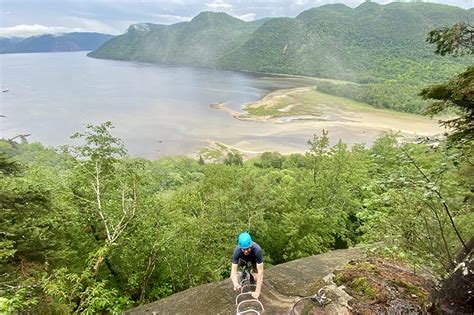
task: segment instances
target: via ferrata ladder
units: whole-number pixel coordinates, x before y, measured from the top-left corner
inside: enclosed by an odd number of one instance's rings
[[[246,314],[254,314],[259,315],[265,310],[262,304],[259,300],[252,297],[251,294],[256,286],[256,285],[251,283],[251,275],[246,265],[244,265],[240,274],[240,283],[241,289],[240,294],[238,294],[235,300],[235,304],[237,305],[237,315]],[[241,298],[246,296],[251,298]],[[242,307],[249,307],[245,309]],[[256,306],[259,309],[255,309]]]

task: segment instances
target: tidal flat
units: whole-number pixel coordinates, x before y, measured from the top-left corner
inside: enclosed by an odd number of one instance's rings
[[[346,98],[334,96],[319,92],[315,86],[276,90],[268,94],[258,101],[243,105],[243,113],[226,107],[226,103],[213,104],[210,108],[222,110],[230,114],[235,119],[256,124],[263,124],[271,127],[265,136],[282,135],[311,138],[313,134],[321,134],[322,130],[328,130],[330,139],[334,142],[340,139],[349,144],[362,143],[369,145],[381,134],[388,131],[399,132],[401,136],[409,138],[420,136],[431,136],[445,132],[444,128],[439,125],[437,119],[415,114],[403,113],[390,110],[373,108],[366,104],[350,100]],[[232,145],[233,148],[249,153],[259,153],[265,146],[261,146],[257,141],[242,141]],[[285,153],[303,152],[305,148],[293,150],[286,148],[280,147],[278,151]]]

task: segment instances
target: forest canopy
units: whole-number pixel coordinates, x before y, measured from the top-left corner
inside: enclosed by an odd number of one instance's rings
[[[80,144],[55,150],[46,148],[37,143],[29,144],[1,141],[1,199],[2,212],[1,291],[0,305],[4,311],[21,310],[79,312],[117,312],[138,304],[146,303],[197,285],[226,278],[230,269],[230,257],[238,232],[248,229],[264,249],[267,264],[272,265],[364,242],[383,242],[379,250],[385,254],[430,266],[443,274],[455,264],[455,251],[469,238],[474,220],[472,212],[472,166],[465,152],[442,143],[438,146],[400,142],[398,134],[384,134],[369,149],[360,144],[350,148],[342,142],[330,147],[326,131],[309,140],[307,154],[282,155],[276,152],[268,152],[244,162],[234,154],[224,160],[211,162],[184,157],[165,158],[154,161],[129,157],[120,140],[113,136],[111,123],[92,125],[74,136]]]

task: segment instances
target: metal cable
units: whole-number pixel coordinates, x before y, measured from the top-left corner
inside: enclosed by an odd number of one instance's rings
[[[308,296],[300,298],[299,300],[295,302],[291,310],[290,311],[289,315],[294,315],[294,311],[297,304],[302,301],[309,299],[318,303],[319,303],[320,306],[322,306],[330,302],[330,299],[329,299],[325,296],[326,292],[323,288],[320,288],[317,293],[311,296]]]

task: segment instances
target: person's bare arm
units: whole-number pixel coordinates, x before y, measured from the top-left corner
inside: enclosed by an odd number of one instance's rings
[[[256,298],[257,300],[260,295],[263,284],[263,270],[264,272],[263,262],[261,263],[256,265],[257,269],[256,282],[256,288],[254,292],[252,292],[252,297]]]
[[[233,284],[234,290],[239,290],[241,286],[240,285],[238,282],[237,270],[238,266],[237,264],[232,263],[231,273],[230,277]]]

